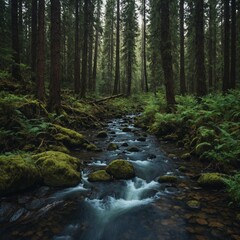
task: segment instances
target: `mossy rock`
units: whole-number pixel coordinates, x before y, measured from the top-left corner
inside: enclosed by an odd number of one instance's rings
[[[61,152],[53,151],[48,151],[39,154],[33,155],[33,158],[36,164],[39,168],[41,172],[43,179],[44,183],[49,186],[58,187],[68,187],[77,185],[81,180],[80,170],[81,162],[80,160],[67,154]]]
[[[41,179],[39,170],[37,169],[29,155],[11,155],[7,156],[4,155],[0,156],[0,195],[4,195],[10,193],[12,193],[27,189],[35,185]]]
[[[56,151],[68,154],[71,152],[63,145],[50,145],[49,148],[51,151]]]
[[[215,173],[202,173],[198,180],[198,184],[203,187],[210,188],[221,188],[225,186],[224,175],[225,174]]]
[[[158,180],[159,183],[175,183],[179,180],[178,179],[176,176],[170,175],[162,175],[164,176],[160,176]]]
[[[191,154],[189,153],[185,153],[181,155],[181,159],[186,160],[187,161],[191,159]]]
[[[179,171],[184,173],[188,171],[187,167],[183,166],[180,166],[178,169]]]
[[[198,144],[195,149],[195,153],[200,156],[201,155],[205,153],[206,152],[207,152],[212,149],[212,145],[211,144],[207,142],[203,142],[203,143]]]
[[[109,174],[104,170],[100,170],[95,172],[94,172],[90,174],[89,173],[88,180],[90,182],[108,182],[112,180],[112,176]]]
[[[61,142],[68,147],[72,148],[76,148],[83,147],[87,144],[88,144],[88,142],[83,135],[71,129],[66,128],[56,124],[53,124],[54,128],[59,132],[54,135],[55,140],[56,140]]]
[[[191,200],[187,202],[187,206],[191,209],[195,210],[200,209],[201,205],[199,201],[195,200]]]
[[[134,177],[135,177],[135,171],[133,165],[125,160],[121,159],[119,159],[112,161],[106,168],[106,172],[111,175],[116,179],[130,179]]]
[[[118,149],[118,145],[115,143],[110,143],[107,148],[108,151],[114,151]]]
[[[132,146],[128,148],[127,151],[132,152],[140,152],[140,149],[139,148],[135,146]]]
[[[98,132],[98,133],[96,137],[99,138],[107,138],[108,136],[107,132],[105,131],[102,131]]]
[[[92,144],[87,144],[85,148],[86,148],[86,150],[95,152],[99,151],[99,149],[96,145],[91,143]]]

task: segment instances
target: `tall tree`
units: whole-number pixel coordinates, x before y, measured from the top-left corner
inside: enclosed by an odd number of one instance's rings
[[[20,58],[19,45],[19,41],[18,22],[18,8],[19,4],[18,0],[12,0],[11,3],[11,11],[12,29],[12,42],[13,58],[12,71],[12,75],[13,79],[21,81],[20,64]]]
[[[37,45],[37,10],[38,12],[37,5],[37,0],[32,0],[32,10],[31,19],[32,17],[31,26],[31,63],[32,79],[34,82],[36,75],[36,63]]]
[[[175,105],[174,83],[173,77],[172,58],[172,44],[171,40],[170,21],[170,8],[169,1],[167,0],[162,0],[160,5],[161,15],[161,48],[162,64],[164,73],[166,92],[166,97],[167,103],[169,110]]]
[[[186,95],[186,91],[185,74],[185,54],[184,37],[184,0],[180,0],[180,8],[179,12],[180,16],[180,94],[184,95],[185,93]]]
[[[117,0],[117,18],[116,35],[116,51],[115,74],[115,79],[114,83],[113,94],[115,94],[119,93],[120,89],[119,85],[120,81],[120,0]]]
[[[123,58],[125,63],[125,67],[127,83],[127,88],[126,92],[127,96],[131,95],[132,84],[133,72],[134,65],[136,56],[135,53],[137,30],[138,30],[137,19],[135,0],[123,0],[122,5],[123,3],[123,15],[122,13],[123,19]]]
[[[37,35],[38,33],[37,42],[37,53],[36,78],[36,87],[37,97],[40,101],[44,101],[45,95],[45,85],[44,81],[45,67],[45,21],[45,0],[39,0],[38,11],[38,26]]]
[[[99,40],[100,28],[101,28],[100,24],[101,10],[101,6],[102,2],[101,0],[97,0],[97,4],[96,13],[97,11],[96,18],[95,36],[94,59],[93,70],[93,92],[97,91],[96,90],[96,85],[97,73],[98,57],[99,51],[98,53],[99,45]]]
[[[222,90],[225,94],[230,88],[230,48],[230,11],[229,0],[224,0],[224,66],[223,81]]]
[[[87,81],[87,76],[88,50],[89,31],[89,18],[88,20],[89,14],[89,0],[84,0],[84,5],[83,10],[84,18],[83,22],[84,30],[83,46],[82,57],[82,70],[81,83],[81,87],[80,94],[81,98],[85,98],[86,97]]]
[[[236,30],[236,0],[232,0],[231,3],[231,39],[231,69],[230,75],[231,77],[230,82],[230,86],[233,90],[236,86],[236,50],[237,52],[236,45],[236,39],[237,35]]]
[[[79,94],[80,90],[80,56],[79,31],[79,0],[75,0],[75,54],[74,71],[74,85],[75,93],[78,94]]]
[[[196,33],[195,37],[196,61],[196,92],[198,97],[201,97],[207,94],[206,77],[205,69],[204,52],[204,0],[196,0],[195,13],[195,23]]]
[[[61,30],[60,26],[61,22],[61,9],[60,0],[51,0],[51,27],[50,31],[51,37],[51,67],[49,91],[49,98],[48,107],[50,111],[56,111],[57,113],[60,111],[61,103],[61,92],[60,94],[61,88],[60,84],[61,76],[60,78],[61,66],[61,57],[60,53],[61,49]]]

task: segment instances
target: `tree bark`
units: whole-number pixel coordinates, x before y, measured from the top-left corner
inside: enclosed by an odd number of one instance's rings
[[[32,80],[35,81],[36,77],[36,64],[37,46],[37,10],[38,12],[37,5],[37,0],[32,0],[32,12],[31,17],[32,15],[31,30],[31,66],[32,76]]]
[[[45,15],[45,0],[39,0],[38,22],[38,29],[37,34],[38,32],[37,49],[37,63],[36,70],[37,74],[36,79],[36,89],[37,97],[40,101],[44,101],[45,99],[45,80],[44,82],[45,66],[45,19],[44,21]]]
[[[115,72],[115,79],[114,83],[113,94],[115,94],[119,93],[120,89],[119,90],[120,73],[120,0],[117,0],[117,19],[116,36],[116,55]]]
[[[147,66],[146,49],[146,0],[143,0],[143,67],[144,73],[143,71],[145,87],[145,92],[146,92],[150,91],[148,89],[148,85],[147,70]]]
[[[12,32],[12,46],[13,54],[12,52],[13,57],[12,72],[12,78],[18,81],[21,81],[20,64],[20,58],[19,45],[19,41],[18,22],[18,10],[19,2],[16,0],[12,0],[11,3],[11,10]]]
[[[172,45],[170,31],[170,10],[169,1],[167,0],[162,0],[161,3],[161,53],[163,69],[164,73],[166,92],[166,97],[168,108],[171,109],[175,105],[174,82],[173,78],[172,57]]]
[[[60,26],[61,22],[61,11],[60,0],[51,0],[51,30],[50,28],[51,36],[51,71],[50,69],[51,74],[50,78],[49,95],[49,99],[48,108],[50,112],[55,111],[59,113],[61,105],[61,92],[60,94],[61,88],[60,83],[61,61],[61,57],[60,53],[61,49],[61,30]]]
[[[85,98],[86,97],[86,93],[87,75],[87,66],[88,60],[87,62],[88,56],[88,47],[89,31],[89,27],[88,23],[89,21],[88,17],[89,13],[89,0],[84,0],[84,9],[83,7],[84,15],[84,37],[83,42],[82,61],[82,70],[81,85],[80,96],[81,98]]]
[[[232,3],[231,14],[232,23],[231,28],[231,74],[230,72],[231,80],[230,78],[231,86],[229,86],[233,89],[237,88],[236,87],[236,51],[237,53],[236,44],[236,35],[237,37],[236,28],[236,0],[232,0],[231,3]]]
[[[195,40],[196,48],[195,46],[196,52],[196,92],[198,97],[201,97],[207,94],[206,77],[204,55],[204,0],[196,0],[195,12],[195,16],[196,32]]]
[[[185,73],[185,58],[184,41],[184,0],[180,0],[180,13],[179,11],[180,17],[180,94],[185,95],[186,93]]]
[[[76,94],[79,94],[80,90],[80,55],[79,38],[79,0],[75,0],[75,53],[74,70],[74,89]]]
[[[230,37],[229,39],[230,33],[230,22],[229,24],[230,13],[229,0],[224,0],[224,65],[223,82],[222,89],[223,93],[226,93],[230,88],[230,63],[229,65],[230,57],[230,43],[229,45]]]

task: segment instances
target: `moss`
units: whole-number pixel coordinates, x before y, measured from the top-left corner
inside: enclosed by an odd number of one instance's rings
[[[92,144],[86,144],[86,148],[85,146],[86,150],[91,151],[96,151],[94,152],[98,151],[99,151],[99,150],[96,145],[91,143]]]
[[[126,161],[126,160],[119,159],[111,162],[106,168],[106,172],[114,177],[114,178],[119,179],[130,179],[134,177],[135,177],[135,171],[133,165]]]
[[[80,160],[67,154],[61,152],[53,151],[49,151],[34,155],[33,158],[34,159],[36,164],[39,168],[42,174],[43,179],[45,184],[49,186],[56,186],[65,187],[77,185],[80,181],[81,179],[80,172],[79,172],[81,164]]]
[[[158,180],[159,183],[176,183],[177,181],[178,180],[176,176],[170,175],[162,175],[164,176],[160,176]]]
[[[224,175],[219,173],[204,173],[199,177],[198,182],[198,184],[203,187],[210,188],[220,188],[225,186],[224,177]]]
[[[102,131],[98,132],[98,133],[96,137],[101,138],[107,138],[108,136],[107,132],[105,131]]]
[[[54,128],[59,132],[54,135],[55,140],[59,141],[66,145],[66,146],[75,148],[76,147],[84,147],[85,144],[88,143],[88,142],[83,135],[75,131],[61,126],[56,124],[53,124]]]
[[[189,153],[185,153],[181,155],[181,158],[184,160],[190,160],[191,158],[191,154]]]
[[[206,142],[201,142],[203,143],[198,144],[195,149],[195,153],[200,156],[201,155],[206,152],[212,149],[212,147],[210,143]]]
[[[113,151],[118,149],[118,145],[114,143],[110,143],[107,148],[108,151]]]
[[[31,157],[28,155],[11,155],[7,156],[3,155],[1,156],[0,157],[0,194],[4,194],[11,193],[19,191],[24,190],[33,186],[39,181],[40,181],[40,174],[38,170],[33,163]]]
[[[93,182],[107,182],[112,180],[111,174],[110,176],[105,170],[100,170],[95,172],[94,172],[90,174],[89,173],[88,180],[88,181]]]
[[[187,206],[191,209],[199,209],[201,205],[199,201],[195,200],[191,200],[187,202]]]
[[[181,166],[177,169],[181,172],[187,172],[188,170],[185,166]]]
[[[56,145],[58,146],[54,145],[50,145],[49,147],[52,151],[56,151],[68,154],[71,152],[63,145]]]

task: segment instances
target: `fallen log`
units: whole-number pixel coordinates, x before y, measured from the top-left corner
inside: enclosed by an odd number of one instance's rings
[[[116,98],[121,97],[124,95],[122,94],[116,94],[118,95],[114,95],[107,97],[97,100],[90,102],[93,103],[99,103],[112,99]]]

